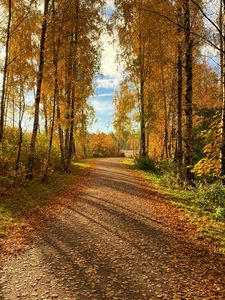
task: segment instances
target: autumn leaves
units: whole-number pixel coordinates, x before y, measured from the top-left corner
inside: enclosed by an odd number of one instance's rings
[[[114,16],[115,26],[118,31],[122,50],[121,58],[126,62],[126,77],[121,86],[121,94],[116,96],[116,118],[115,123],[118,136],[125,136],[130,129],[134,128],[138,121],[140,125],[140,150],[141,156],[149,156],[169,160],[175,160],[180,180],[185,182],[189,185],[193,183],[193,166],[203,155],[196,152],[201,134],[201,124],[209,124],[210,120],[202,111],[207,110],[214,114],[216,110],[220,108],[220,86],[217,82],[217,74],[209,67],[209,63],[206,59],[202,59],[202,54],[205,42],[209,43],[211,36],[206,34],[207,5],[204,1],[181,0],[173,1],[157,1],[151,0],[123,1],[115,0],[117,10]],[[219,18],[219,5],[214,12]],[[126,107],[127,98],[131,100]],[[214,35],[219,35],[218,30]],[[121,120],[123,125],[119,124]]]
[[[73,0],[67,1],[45,0],[42,6],[42,1],[13,1],[3,2],[1,8],[7,17],[1,25],[3,36],[2,42],[5,49],[5,63],[1,99],[0,138],[3,148],[7,143],[7,135],[6,128],[15,128],[17,132],[16,137],[19,145],[17,149],[16,167],[17,171],[22,164],[27,166],[27,178],[32,179],[35,167],[37,142],[41,135],[46,135],[48,142],[47,151],[42,161],[43,165],[43,181],[47,180],[48,172],[51,162],[53,143],[58,145],[58,149],[60,149],[61,165],[65,172],[69,172],[72,158],[75,152],[75,139],[79,140],[81,148],[87,141],[87,129],[89,120],[93,118],[93,109],[88,105],[87,100],[94,90],[93,80],[99,69],[100,61],[100,34],[103,22],[102,12],[104,1],[85,1]],[[30,118],[28,131],[31,132],[29,149],[24,143],[25,117]],[[34,97],[34,106],[30,98],[33,90]]]

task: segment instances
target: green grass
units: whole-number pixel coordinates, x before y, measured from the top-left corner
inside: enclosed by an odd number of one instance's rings
[[[10,229],[14,227],[23,226],[24,224],[24,220],[23,216],[32,211],[44,206],[48,204],[50,197],[55,195],[73,183],[73,181],[87,169],[90,167],[90,160],[85,160],[85,161],[74,163],[72,166],[72,173],[70,174],[54,173],[54,175],[50,177],[47,184],[41,184],[38,182],[27,183],[29,184],[25,187],[21,187],[13,188],[9,191],[8,190],[2,191],[2,194],[0,198],[0,239],[6,236]]]
[[[122,162],[129,167],[134,169],[146,179],[150,182],[152,186],[159,190],[163,196],[175,206],[184,212],[189,219],[197,226],[198,230],[197,236],[195,238],[197,239],[202,238],[209,241],[215,248],[219,253],[225,254],[225,224],[224,220],[216,220],[215,215],[211,212],[199,206],[199,203],[196,202],[196,190],[192,189],[190,190],[186,190],[181,188],[176,184],[168,186],[163,175],[157,174],[150,171],[144,171],[137,169],[134,160],[130,159],[126,159]]]

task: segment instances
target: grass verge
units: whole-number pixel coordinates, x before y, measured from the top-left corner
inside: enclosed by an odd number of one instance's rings
[[[189,219],[196,225],[198,229],[195,239],[203,239],[209,241],[213,246],[218,253],[225,254],[225,224],[224,220],[216,220],[215,215],[199,206],[199,203],[196,202],[196,190],[186,190],[181,188],[177,185],[170,186],[166,183],[165,179],[162,175],[149,171],[144,171],[137,168],[133,159],[126,159],[122,162],[129,167],[134,169],[140,174],[148,181],[150,182],[153,187],[159,190],[164,197],[173,205],[182,210]]]
[[[26,187],[20,187],[14,188],[10,190],[0,190],[0,240],[7,237],[8,233],[14,228],[17,227],[17,228],[25,225],[23,216],[44,206],[48,205],[50,197],[55,195],[62,191],[69,186],[81,175],[90,167],[90,160],[86,160],[81,162],[77,162],[73,164],[71,170],[71,174],[54,173],[54,175],[50,177],[47,184],[41,184],[37,182],[28,183]]]

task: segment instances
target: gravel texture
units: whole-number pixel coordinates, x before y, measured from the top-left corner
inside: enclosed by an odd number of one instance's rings
[[[166,200],[132,171],[123,166],[118,158],[97,160],[96,166],[92,172],[90,181],[80,195],[72,188],[63,194],[65,207],[58,219],[46,230],[42,232],[38,240],[17,257],[10,257],[0,271],[0,299],[4,300],[25,299],[29,300],[54,299],[97,299],[101,300],[108,299],[169,299],[225,299],[225,277],[223,260],[218,259],[204,247],[192,241],[188,235],[188,223],[182,213],[170,206]]]

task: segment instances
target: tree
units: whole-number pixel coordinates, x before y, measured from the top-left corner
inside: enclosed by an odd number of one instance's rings
[[[192,106],[193,100],[193,45],[194,41],[191,35],[191,30],[190,7],[190,0],[183,0],[184,18],[184,23],[185,45],[185,60],[186,82],[185,105],[186,128],[185,135],[185,177],[188,184],[191,184],[193,180],[193,173],[191,172],[193,167],[193,110]]]
[[[0,141],[1,143],[3,138],[4,132],[4,127],[5,107],[5,102],[6,88],[8,71],[9,57],[9,53],[10,33],[11,29],[12,9],[12,0],[9,0],[8,3],[8,15],[7,34],[6,38],[5,57],[4,68],[2,86],[2,91],[0,109],[1,107],[0,116]]]
[[[182,113],[183,91],[183,45],[182,40],[183,38],[181,26],[177,26],[177,151],[176,156],[178,168],[178,171],[179,181],[182,182],[183,172],[183,143],[182,124]],[[177,22],[182,25],[182,7],[179,2],[178,0],[177,2]]]
[[[103,133],[104,132],[96,132],[98,133],[94,134],[90,137],[90,141],[89,146],[90,150],[93,154],[95,156],[109,156],[115,154],[117,150],[116,140],[114,139],[112,135]]]
[[[41,93],[43,77],[43,73],[45,61],[45,53],[44,55],[46,38],[47,24],[47,17],[49,8],[49,4],[50,0],[45,0],[44,4],[43,23],[42,21],[41,35],[40,46],[39,55],[40,53],[39,62],[39,68],[37,78],[37,83],[35,99],[35,108],[34,117],[33,130],[30,145],[30,149],[28,158],[27,177],[29,179],[33,179],[33,169],[35,150],[35,146],[36,142],[39,123],[40,105]]]
[[[222,32],[223,34],[221,43],[222,47],[221,64],[221,77],[223,78],[222,93],[222,109],[221,126],[222,132],[221,137],[221,153],[220,157],[221,161],[221,175],[223,184],[225,185],[225,23],[223,20],[223,27],[222,25],[223,30]],[[225,11],[225,1],[223,0],[223,3],[221,3],[221,9],[223,12],[223,19],[224,21]]]

